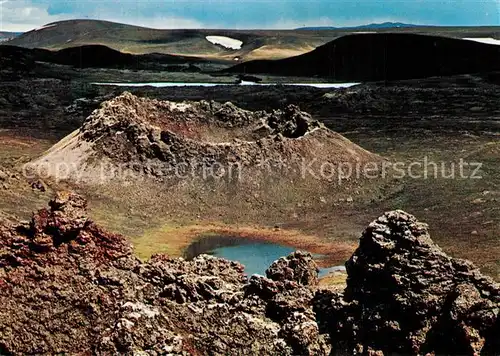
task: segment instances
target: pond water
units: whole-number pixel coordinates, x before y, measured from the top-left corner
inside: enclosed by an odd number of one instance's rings
[[[265,275],[265,271],[273,262],[294,252],[296,248],[265,242],[256,242],[248,239],[236,237],[216,236],[209,236],[196,241],[190,245],[186,251],[185,256],[187,259],[191,259],[201,254],[207,254],[222,258],[239,262],[245,266],[245,273],[250,276],[254,274]],[[336,266],[329,268],[320,269],[320,277],[326,275],[331,272],[345,270],[345,266]]]
[[[117,86],[138,87],[149,86],[161,88],[162,87],[194,87],[198,86],[205,87],[212,87],[221,85],[224,86],[254,85],[259,86],[287,85],[288,86],[306,86],[320,88],[347,88],[361,83],[263,83],[245,82],[245,81],[240,84],[224,83],[198,83],[176,82],[155,82],[133,83],[91,83],[95,85]]]

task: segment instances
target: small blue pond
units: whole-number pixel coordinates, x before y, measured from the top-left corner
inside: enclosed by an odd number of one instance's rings
[[[248,276],[255,274],[265,275],[265,270],[276,260],[292,253],[297,249],[277,244],[261,242],[257,242],[242,238],[225,237],[217,236],[210,236],[199,240],[190,245],[186,252],[185,257],[191,259],[201,254],[207,254],[222,258],[239,262],[245,266],[245,271]],[[320,277],[334,271],[341,271],[345,270],[344,266],[337,266],[329,268],[320,269]]]

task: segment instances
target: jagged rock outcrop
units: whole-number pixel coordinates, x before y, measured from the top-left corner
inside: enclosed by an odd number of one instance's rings
[[[277,281],[294,281],[300,284],[308,286],[314,286],[318,284],[318,269],[316,263],[310,255],[300,251],[298,251],[288,256],[281,258],[273,263],[266,271],[267,278]]]
[[[292,175],[299,176],[304,163],[314,162],[315,172],[319,172],[322,165],[329,164],[332,168],[342,164],[361,164],[367,162],[382,162],[380,157],[365,150],[311,118],[308,114],[291,105],[282,110],[252,112],[238,108],[230,102],[223,104],[211,101],[187,102],[180,103],[141,98],[126,92],[121,95],[105,102],[87,118],[80,129],[58,143],[42,157],[29,165],[35,170],[60,179],[76,179],[92,182],[103,179],[103,172],[115,172],[106,179],[126,178],[140,173],[158,180],[167,180],[175,176],[187,176],[206,177],[208,168],[230,171],[246,169],[288,177]]]
[[[490,279],[480,274],[471,263],[446,256],[430,239],[426,226],[402,211],[387,213],[371,224],[362,236],[359,247],[347,264],[348,282],[344,294],[317,288],[318,269],[310,254],[298,252],[277,261],[266,271],[267,277],[255,275],[248,279],[241,264],[203,255],[189,261],[158,254],[145,263],[134,257],[131,246],[124,237],[104,231],[87,217],[85,199],[72,193],[60,193],[48,206],[35,214],[30,223],[18,225],[0,225],[0,355],[48,354],[252,355],[402,354],[498,354],[500,287]]]
[[[329,346],[318,337],[318,330],[311,307],[307,302],[312,299],[313,292],[306,287],[293,281],[273,282],[276,287],[272,294],[264,297],[244,291],[248,281],[241,264],[206,256],[200,256],[191,261],[158,255],[145,263],[134,257],[130,245],[125,238],[104,231],[94,224],[86,214],[86,200],[72,193],[61,193],[49,204],[51,209],[43,209],[34,215],[29,224],[17,226],[0,226],[0,353],[17,355],[30,354],[129,354],[146,353],[151,355],[178,354],[190,355],[261,354],[273,355],[277,354],[290,355],[309,350],[311,355]],[[311,261],[309,255],[299,255],[307,260]],[[311,273],[315,272],[317,267],[313,265]]]
[[[367,354],[465,354],[472,355],[500,353],[498,337],[499,333],[500,288],[491,279],[482,275],[470,262],[449,257],[431,240],[426,225],[417,221],[415,217],[401,211],[387,213],[369,225],[360,240],[360,245],[346,265],[348,275],[347,286],[343,295],[321,291],[316,297],[315,307],[322,329],[330,331],[335,352]]]

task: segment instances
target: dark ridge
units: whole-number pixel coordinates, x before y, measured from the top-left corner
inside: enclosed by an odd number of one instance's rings
[[[31,49],[7,45],[0,45],[0,55],[3,64],[14,69],[24,70],[28,70],[33,67],[35,62],[38,61],[64,65],[69,65],[78,68],[112,68],[135,69],[165,69],[162,65],[169,64],[180,64],[202,62],[204,61],[198,58],[155,53],[140,55],[136,55],[120,52],[102,45],[88,45],[68,48],[57,51],[52,51],[44,49]]]
[[[202,254],[208,254],[212,251],[219,248],[224,247],[247,245],[251,244],[256,242],[249,239],[240,237],[224,236],[211,236],[203,237],[197,240],[192,243],[185,249],[184,253],[184,257],[189,261]],[[259,242],[262,243],[267,243],[265,242]]]
[[[120,52],[102,45],[86,45],[84,46],[68,48],[60,50],[54,53],[54,63],[69,65],[82,68],[91,67],[102,67],[107,68],[111,67],[134,68],[141,69],[146,67],[146,63],[168,64],[169,63],[182,63],[187,62],[185,58],[172,55],[153,54],[143,55],[136,55]]]
[[[302,55],[281,60],[259,60],[242,63],[223,71],[227,72],[253,74],[267,74],[284,76],[324,77],[334,81],[373,81],[411,79],[474,73],[483,73],[500,70],[500,46],[491,45],[470,41],[442,37],[410,34],[389,33],[385,34],[354,34],[341,37],[322,46],[311,52]]]

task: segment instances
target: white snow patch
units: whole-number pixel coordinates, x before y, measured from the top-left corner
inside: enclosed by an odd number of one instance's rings
[[[57,26],[57,24],[53,24],[51,25],[46,25],[35,29],[34,31],[39,31],[45,29],[51,28]]]
[[[496,45],[500,45],[500,40],[495,39],[490,37],[486,38],[463,38],[463,40],[466,40],[478,42],[488,44]]]
[[[242,80],[240,84],[241,85],[245,86],[246,85],[253,85],[257,84],[257,83],[250,81],[244,81]]]
[[[239,40],[228,37],[222,36],[206,36],[206,39],[210,42],[215,45],[220,45],[226,48],[230,49],[237,50],[242,48],[243,42]]]

